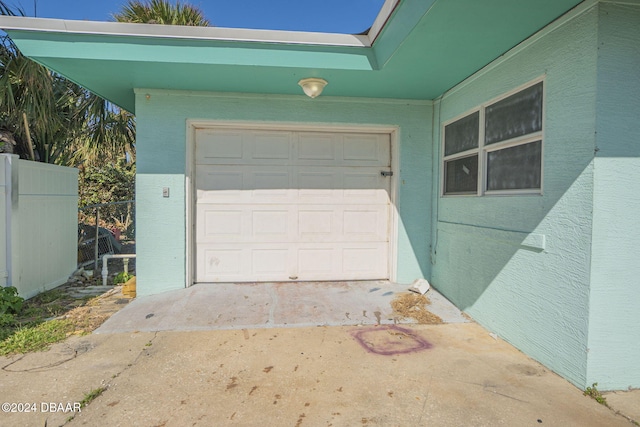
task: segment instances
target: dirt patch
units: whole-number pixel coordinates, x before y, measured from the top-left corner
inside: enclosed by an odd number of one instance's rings
[[[391,303],[391,306],[396,317],[405,319],[410,318],[415,320],[420,324],[439,324],[443,323],[442,319],[438,316],[425,309],[427,305],[432,304],[426,296],[410,292],[399,294]]]
[[[104,287],[100,286],[100,279],[93,279],[83,282],[67,283],[59,287],[41,294],[35,297],[25,301],[21,315],[17,319],[17,327],[28,326],[52,319],[69,319],[74,327],[73,334],[84,334],[89,333],[96,329],[113,314],[123,308],[131,299],[122,295],[122,285]]]
[[[115,286],[112,290],[105,293],[88,301],[85,305],[74,308],[61,317],[71,320],[75,327],[74,334],[80,335],[92,332],[104,323],[110,316],[125,306],[131,299],[123,296],[121,290],[122,286]]]

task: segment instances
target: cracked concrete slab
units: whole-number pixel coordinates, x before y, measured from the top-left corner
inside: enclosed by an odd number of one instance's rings
[[[399,294],[407,291],[407,286],[384,281],[356,281],[352,282],[248,283],[200,284],[184,289],[138,298],[114,315],[95,332],[106,333],[140,331],[164,331],[282,327],[371,325],[376,324],[413,323],[411,319],[398,320],[393,317],[390,303]],[[433,289],[426,293],[431,302],[427,309],[441,317],[447,324],[468,321],[456,307]]]
[[[30,355],[12,364],[16,371],[1,371],[0,394],[5,400],[59,402],[78,401],[90,390],[103,386],[107,389],[77,414],[0,414],[0,426],[42,426],[47,419],[48,426],[266,426],[449,426],[472,425],[631,426],[628,420],[583,395],[581,391],[501,340],[495,340],[474,322],[439,325],[367,325],[355,327],[272,328],[175,332],[103,334],[74,339],[68,343],[57,345],[48,353]],[[75,352],[79,354],[62,364],[56,363]],[[0,358],[0,366],[5,366],[9,360]]]
[[[631,426],[640,403],[640,391],[605,393],[613,410],[599,404],[561,378],[460,314],[430,291],[431,309],[450,323],[438,325],[393,324],[386,321],[381,308],[405,287],[387,288],[393,284],[362,283],[355,297],[338,285],[329,290],[327,300],[312,298],[312,290],[268,284],[254,289],[230,288],[225,305],[216,300],[220,289],[192,287],[178,297],[166,294],[150,300],[140,299],[128,328],[138,328],[141,321],[162,332],[115,332],[71,337],[46,352],[0,358],[0,394],[2,403],[29,404],[32,412],[0,412],[0,426],[109,426],[355,426],[561,425],[566,426]],[[328,322],[355,321],[356,326],[275,327],[310,322],[321,323],[323,313]],[[89,392],[103,387],[104,391],[79,412],[75,408]],[[203,329],[188,331],[189,322]],[[286,316],[301,312],[297,320]],[[222,327],[211,327],[223,319]],[[236,313],[239,304],[247,306]]]
[[[612,410],[621,414],[631,420],[635,421],[637,426],[640,421],[640,389],[634,389],[636,390],[604,392],[603,395],[606,399],[607,403],[611,408]]]
[[[79,403],[92,390],[108,384],[136,363],[147,343],[153,338],[154,333],[138,333],[134,334],[73,336],[63,342],[53,345],[49,351],[0,358],[0,394],[2,403],[22,403],[35,405],[35,411],[25,412],[1,412],[0,417],[0,426],[44,426],[46,420],[49,427],[63,425],[74,412],[55,412],[43,411],[43,404],[56,403]]]

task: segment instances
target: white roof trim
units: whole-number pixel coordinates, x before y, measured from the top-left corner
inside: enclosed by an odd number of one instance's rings
[[[393,12],[400,1],[401,0],[386,0],[381,9],[377,17],[368,33],[369,40],[369,44],[373,44],[376,39],[384,27]]]
[[[198,39],[243,42],[255,42],[356,47],[371,47],[371,40],[368,35],[357,35],[309,32],[245,29],[233,28],[178,26],[168,25],[68,20],[22,17],[0,16],[0,28],[7,30],[13,30],[81,34],[147,37],[179,39]],[[383,7],[383,12],[388,4],[399,0],[388,0]],[[376,21],[377,24],[382,14],[382,10]]]
[[[295,95],[285,94],[269,94],[251,93],[229,92],[201,91],[170,89],[145,88],[132,88],[135,94],[171,96],[206,97],[226,98],[267,99],[280,99],[293,101],[310,102],[318,103],[333,102],[356,104],[386,104],[409,105],[432,106],[435,101],[420,99],[394,98],[368,98],[337,96],[329,96],[323,95],[311,101],[311,99],[302,94]]]

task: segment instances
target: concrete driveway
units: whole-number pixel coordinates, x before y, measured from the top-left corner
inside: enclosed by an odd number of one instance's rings
[[[345,326],[406,323],[415,322],[410,319],[399,319],[392,312],[391,303],[397,296],[407,293],[407,286],[385,281],[350,281],[344,282],[328,282],[240,283],[200,284],[184,289],[166,292],[135,300],[107,320],[95,333],[105,333],[143,331],[180,331],[259,328],[270,327]],[[427,309],[441,318],[446,323],[457,323],[469,321],[456,307],[432,288],[427,295],[430,301]]]
[[[435,325],[396,325],[372,323],[355,326],[274,327],[146,332],[111,332],[71,338],[54,346],[50,351],[0,359],[0,395],[6,403],[34,404],[35,411],[0,413],[0,426],[70,426],[401,426],[632,426],[631,420],[583,395],[581,391],[474,323],[464,322]],[[79,412],[74,406],[89,392],[102,388],[106,390]],[[623,413],[633,415],[634,405],[640,402],[638,393],[619,394],[628,400]],[[160,312],[160,306],[149,307],[152,312]]]

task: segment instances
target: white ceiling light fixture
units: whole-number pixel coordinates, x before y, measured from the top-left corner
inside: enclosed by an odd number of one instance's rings
[[[328,83],[327,81],[321,78],[304,78],[297,83],[302,87],[305,94],[311,98],[315,98],[321,94],[324,88]]]

